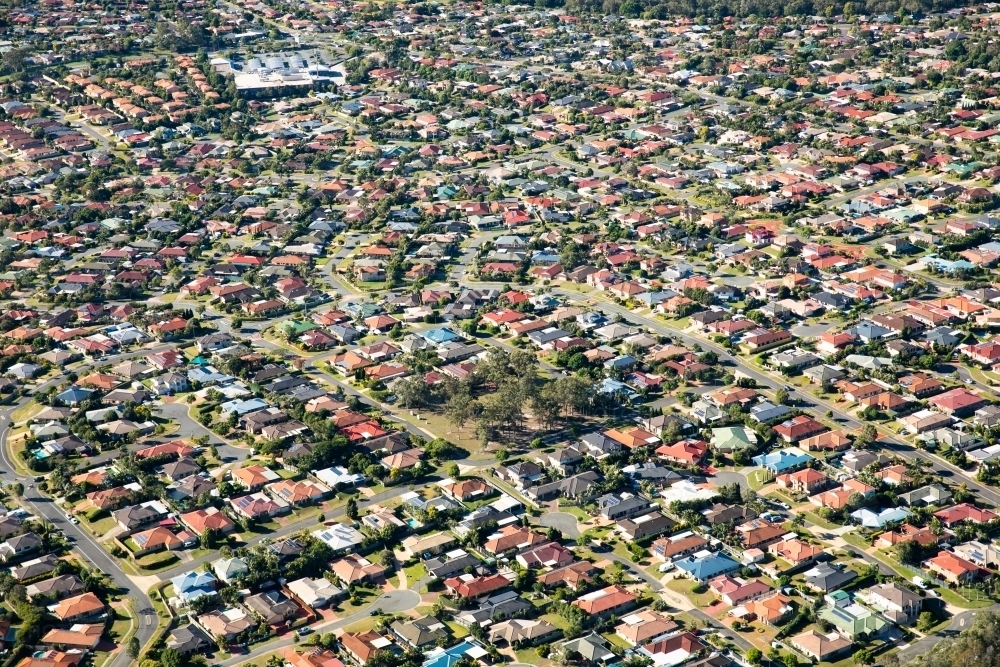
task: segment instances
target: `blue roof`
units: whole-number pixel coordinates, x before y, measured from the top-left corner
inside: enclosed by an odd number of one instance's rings
[[[736,561],[719,553],[711,553],[700,557],[689,556],[675,562],[675,566],[680,570],[690,575],[697,580],[704,581],[725,573],[734,571],[740,567]]]
[[[427,331],[421,334],[424,339],[431,343],[440,344],[462,339],[459,335],[444,326],[442,328],[434,329]]]
[[[258,398],[254,398],[247,400],[235,399],[224,403],[220,405],[221,410],[226,413],[235,412],[240,415],[267,408],[269,404],[263,400]]]
[[[62,392],[56,395],[56,399],[61,401],[70,403],[79,402],[84,400],[93,393],[93,390],[73,385]]]
[[[474,655],[471,657],[478,657],[485,653],[485,649],[475,640],[466,639],[461,643],[446,649],[438,649],[427,654],[428,659],[424,661],[423,667],[452,667],[466,655],[470,650]]]
[[[780,472],[798,467],[804,465],[814,458],[802,452],[794,450],[782,450],[777,452],[771,452],[766,454],[753,457],[753,462],[757,465],[766,468],[775,472]]]
[[[215,594],[216,577],[211,572],[200,572],[192,571],[175,577],[170,580],[174,587],[175,591],[180,598],[186,602],[207,595],[211,595]]]
[[[620,394],[624,394],[629,400],[633,400],[639,396],[637,392],[627,385],[611,378],[606,378],[597,386],[597,391],[603,394],[613,395]]]

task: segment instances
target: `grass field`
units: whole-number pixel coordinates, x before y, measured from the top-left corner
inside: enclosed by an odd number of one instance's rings
[[[43,405],[34,401],[32,401],[27,404],[15,410],[11,416],[11,422],[16,424],[28,420],[42,411],[46,406]]]
[[[692,602],[697,607],[704,609],[716,601],[714,595],[707,590],[703,593],[696,593],[692,591],[696,586],[695,582],[685,579],[673,579],[667,583],[667,588],[684,596]]]
[[[427,571],[425,566],[421,561],[414,564],[403,568],[404,573],[407,581],[408,587],[413,587],[415,583],[427,575]]]
[[[756,491],[767,485],[772,479],[771,474],[764,470],[754,470],[747,474],[748,484],[752,490]]]

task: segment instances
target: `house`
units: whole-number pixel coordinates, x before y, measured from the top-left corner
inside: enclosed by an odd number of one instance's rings
[[[563,567],[575,561],[575,555],[570,551],[557,542],[549,542],[538,546],[530,547],[516,556],[516,560],[523,567],[529,569],[545,568],[550,569]]]
[[[174,588],[175,594],[183,603],[187,604],[196,599],[206,596],[210,597],[216,595],[216,587],[217,579],[211,572],[191,571],[175,577],[170,580]]]
[[[29,600],[36,601],[40,598],[49,598],[55,600],[85,592],[83,582],[74,574],[65,574],[41,580],[26,587],[26,595]]]
[[[853,643],[850,639],[845,638],[835,632],[825,635],[815,630],[809,630],[791,638],[791,643],[794,647],[805,655],[821,662],[833,662],[851,650]]]
[[[188,624],[174,629],[171,633],[166,643],[167,647],[179,652],[182,655],[188,655],[204,653],[213,643],[206,633],[197,625],[193,623]]]
[[[233,482],[238,485],[249,491],[256,491],[268,484],[281,479],[277,472],[259,465],[253,465],[243,468],[239,468],[232,471],[231,474]]]
[[[55,571],[60,562],[58,558],[52,554],[45,555],[25,562],[19,566],[10,568],[10,572],[12,576],[18,583],[22,583],[48,575]]]
[[[589,561],[578,561],[569,565],[537,576],[537,580],[547,588],[564,585],[569,588],[575,590],[582,585],[592,583],[597,570]]]
[[[504,591],[481,600],[478,608],[465,611],[456,615],[455,621],[464,627],[471,627],[475,626],[484,627],[496,621],[523,615],[534,607],[529,602],[525,600],[515,591]]]
[[[641,645],[673,633],[680,627],[673,619],[665,614],[648,609],[644,609],[627,615],[621,619],[621,623],[615,627],[617,635],[633,646]]]
[[[248,574],[249,570],[245,562],[239,556],[226,559],[221,559],[212,564],[213,570],[218,579],[227,584],[232,584],[242,577]]]
[[[692,632],[684,632],[656,640],[639,648],[639,653],[651,659],[654,667],[674,667],[687,661],[693,656],[705,650],[707,645],[702,642]]]
[[[105,605],[94,593],[88,592],[77,596],[65,599],[47,608],[51,613],[63,623],[83,623],[100,620],[105,616]]]
[[[381,584],[385,578],[385,568],[381,565],[374,563],[355,553],[351,553],[329,564],[329,570],[346,586],[356,583],[368,583]]]
[[[651,504],[642,497],[627,493],[607,494],[598,498],[596,503],[603,518],[616,521],[632,517],[645,512]]]
[[[162,519],[168,515],[169,509],[159,501],[153,500],[141,504],[114,511],[112,515],[119,527],[129,535],[140,528]]]
[[[775,475],[802,468],[814,460],[813,457],[807,454],[801,450],[793,447],[752,457],[754,464],[761,467]]]
[[[157,526],[151,529],[135,533],[131,537],[131,541],[137,548],[133,551],[137,557],[162,550],[176,550],[184,547],[184,541],[169,529],[163,526]]]
[[[530,646],[550,642],[554,639],[561,636],[563,631],[545,620],[529,620],[517,618],[513,618],[489,625],[489,639],[491,643],[506,642],[508,646]]]
[[[484,498],[496,493],[496,489],[479,478],[472,478],[463,480],[451,485],[441,488],[444,492],[457,500],[464,502]]]
[[[827,430],[826,426],[812,418],[806,415],[799,415],[773,427],[775,432],[787,443],[794,443],[800,440],[814,436]]]
[[[736,527],[738,535],[742,542],[744,549],[761,549],[781,540],[787,532],[779,525],[774,524],[758,519],[746,523]]]
[[[394,621],[389,628],[390,632],[400,640],[403,645],[407,645],[417,649],[430,645],[436,645],[439,641],[448,639],[448,631],[444,623],[431,616],[423,616],[423,617],[403,622],[399,620]]]
[[[618,657],[611,649],[607,641],[595,633],[588,634],[557,645],[554,650],[584,665],[591,666],[609,663]]]
[[[851,570],[838,568],[827,563],[821,563],[814,568],[804,573],[805,582],[809,587],[824,593],[842,588],[848,583],[857,577],[857,574]]]
[[[219,535],[225,535],[235,529],[236,524],[222,511],[214,506],[182,514],[178,517],[179,521],[197,535],[202,535],[206,529],[212,531]]]
[[[707,453],[709,447],[707,443],[699,440],[688,439],[679,441],[671,445],[662,445],[654,451],[661,458],[669,462],[687,466],[699,465]]]
[[[249,597],[244,600],[244,604],[256,615],[262,619],[268,626],[275,627],[284,625],[298,615],[301,610],[299,606],[279,591],[266,591]]]
[[[456,538],[452,534],[441,532],[427,535],[412,535],[404,539],[402,542],[403,551],[408,558],[420,557],[426,554],[434,555],[442,553],[457,544]]]
[[[677,522],[661,513],[655,511],[629,519],[620,520],[615,528],[626,542],[633,542],[654,537],[673,530]]]
[[[650,547],[650,551],[655,558],[661,561],[665,561],[669,559],[681,558],[705,549],[709,543],[705,538],[690,531],[685,531],[673,536],[663,537],[653,541]]]
[[[41,548],[43,540],[33,533],[26,533],[24,534],[11,537],[0,545],[0,557],[6,563],[20,558]]]
[[[830,481],[828,477],[819,471],[812,468],[806,468],[795,472],[783,474],[776,477],[776,482],[778,486],[799,494],[812,495],[822,490],[828,485]]]
[[[207,631],[211,637],[231,643],[238,635],[258,624],[241,608],[228,608],[220,610],[214,610],[197,617],[198,625]]]
[[[988,510],[979,508],[969,503],[963,503],[939,511],[934,513],[934,516],[941,520],[946,526],[951,527],[956,524],[963,522],[967,522],[975,524],[980,524],[987,523],[998,518],[998,515]]]
[[[389,650],[393,645],[392,641],[373,630],[362,633],[344,633],[340,639],[340,643],[348,657],[360,667],[364,666],[377,652]]]
[[[789,598],[778,591],[760,598],[746,602],[743,607],[747,613],[767,625],[775,626],[787,620],[797,605]]]
[[[946,504],[951,500],[952,496],[951,492],[945,487],[939,484],[930,484],[908,492],[903,493],[898,496],[900,502],[909,506],[921,506],[932,505],[941,506]]]
[[[619,615],[635,606],[637,597],[620,586],[614,585],[587,594],[570,603],[579,608],[588,616],[592,618],[601,618],[613,615]]]
[[[986,400],[963,387],[958,387],[928,399],[928,403],[940,411],[948,415],[960,417],[970,414],[986,404]]]
[[[740,569],[740,564],[724,554],[703,550],[695,553],[682,559],[674,561],[677,569],[696,581],[704,583],[720,575],[734,572]]]
[[[336,586],[325,578],[313,579],[307,577],[287,583],[287,588],[301,604],[314,609],[326,606],[342,598],[347,595],[346,591]]]
[[[244,496],[228,499],[230,508],[237,514],[249,520],[266,520],[290,511],[289,504],[278,498],[272,498],[261,492],[256,492]]]
[[[818,614],[818,618],[831,624],[842,636],[855,640],[869,640],[881,636],[891,627],[890,623],[878,614],[867,608],[855,603],[843,604],[838,603],[826,607]]]
[[[713,429],[710,444],[715,450],[723,453],[730,454],[738,450],[744,450],[749,449],[756,445],[757,441],[757,437],[753,430],[742,426],[733,426]]]
[[[475,599],[480,598],[511,585],[511,580],[499,574],[477,577],[470,574],[464,574],[443,581],[445,588],[452,594],[462,598]]]
[[[860,597],[869,605],[898,625],[908,625],[915,622],[921,611],[924,598],[894,582],[890,582],[873,586],[865,591]]]
[[[747,580],[740,578],[735,578],[727,574],[712,579],[709,583],[710,590],[727,604],[731,606],[735,606],[762,596],[772,591],[771,587],[759,580]]]
[[[790,567],[783,570],[787,572],[796,570],[812,563],[823,553],[822,549],[807,543],[796,537],[786,537],[779,542],[769,545],[767,549],[769,554],[787,563]],[[781,568],[774,568],[776,573],[781,572]]]

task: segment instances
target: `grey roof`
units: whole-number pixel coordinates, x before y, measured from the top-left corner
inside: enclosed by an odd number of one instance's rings
[[[805,580],[807,584],[822,591],[826,592],[840,588],[857,577],[857,575],[854,571],[846,569],[840,569],[832,566],[828,563],[821,563],[816,567],[805,573]]]

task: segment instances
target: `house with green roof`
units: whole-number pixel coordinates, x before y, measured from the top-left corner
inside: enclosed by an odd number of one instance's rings
[[[838,604],[827,607],[820,612],[819,618],[827,621],[844,637],[853,640],[866,640],[875,638],[887,631],[891,624],[886,620],[876,613],[856,603],[842,604],[838,600]]]
[[[712,430],[711,445],[716,451],[727,453],[751,448],[757,444],[757,436],[755,432],[747,427],[738,426],[716,428]]]

